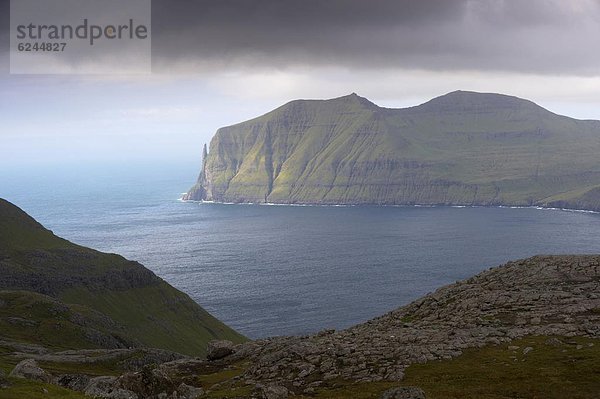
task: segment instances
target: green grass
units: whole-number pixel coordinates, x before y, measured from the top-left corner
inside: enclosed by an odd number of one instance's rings
[[[85,310],[80,307],[66,305],[55,299],[44,295],[25,291],[0,291],[0,299],[5,305],[0,308],[0,336],[13,341],[40,345],[53,350],[79,349],[86,348],[99,348],[100,346],[91,342],[86,338],[84,329],[70,320],[75,315]],[[94,319],[89,317],[88,321],[93,323]]]
[[[405,379],[401,384],[418,386],[426,391],[428,399],[501,399],[512,398],[535,399],[597,399],[600,391],[600,341],[582,338],[560,338],[565,342],[573,342],[558,347],[546,345],[547,337],[527,337],[508,344],[468,350],[458,358],[448,361],[432,362],[410,366],[407,370]],[[524,356],[523,352],[524,347],[533,347],[532,351]],[[508,346],[519,346],[518,350],[509,350]],[[577,345],[581,345],[582,349],[577,349]]]
[[[208,393],[206,398],[224,398],[237,397],[246,395],[250,395],[254,387],[240,384],[239,382],[232,383],[231,380],[240,375],[247,369],[248,365],[249,364],[241,362],[233,365],[227,369],[214,373],[198,375],[197,381]]]
[[[207,343],[211,340],[218,339],[228,339],[239,343],[246,339],[227,327],[201,308],[187,296],[165,283],[161,283],[156,285],[120,291],[105,291],[93,292],[83,289],[72,289],[63,293],[61,297],[67,302],[82,304],[108,315],[114,320],[126,327],[127,333],[147,346],[166,349],[185,354],[196,355],[204,355]]]
[[[55,385],[22,379],[14,378],[10,378],[9,381],[11,385],[8,389],[0,389],[0,399],[73,399],[81,399],[88,398],[84,394],[59,387]]]

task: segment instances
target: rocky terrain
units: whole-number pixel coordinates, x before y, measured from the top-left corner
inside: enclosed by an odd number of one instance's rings
[[[26,359],[17,368],[33,368],[40,378],[83,391],[92,396],[111,398],[148,398],[255,397],[274,398],[328,396],[327,392],[343,384],[354,386],[356,394],[368,384],[382,384],[382,398],[423,398],[426,394],[418,387],[405,387],[404,382],[406,369],[417,364],[428,364],[460,357],[463,353],[481,348],[507,348],[515,362],[553,348],[559,353],[565,353],[570,344],[574,352],[597,346],[595,342],[600,336],[600,256],[537,256],[490,269],[466,280],[444,287],[408,305],[365,323],[343,331],[324,331],[310,336],[273,338],[235,345],[228,341],[212,341],[208,347],[208,359],[182,358],[156,365],[142,362],[132,371],[116,376],[94,377],[49,375],[32,361],[48,359],[49,354],[30,356],[15,353],[11,355]],[[600,386],[600,369],[588,369],[583,377],[595,393]],[[532,346],[515,346],[514,342],[525,337],[544,337]]]
[[[600,122],[577,120],[555,114],[527,100],[503,95],[458,91],[439,97],[419,106],[403,109],[382,108],[355,94],[330,100],[296,100],[255,119],[219,129],[212,140],[208,149],[204,146],[202,169],[196,184],[183,199],[228,202],[330,204],[357,204],[498,205],[537,206],[600,210],[600,164],[596,161],[600,147]]]
[[[312,373],[320,374],[320,380],[339,378],[368,381],[389,380],[402,380],[403,370],[407,365],[459,356],[465,348],[502,344],[527,335],[544,335],[600,337],[600,256],[586,256],[544,257],[539,256],[491,269],[472,278],[440,289],[436,292],[388,314],[344,331],[326,331],[311,337],[275,339],[243,345],[239,356],[249,356],[253,364],[246,377],[272,381],[290,381],[300,387],[305,387]]]

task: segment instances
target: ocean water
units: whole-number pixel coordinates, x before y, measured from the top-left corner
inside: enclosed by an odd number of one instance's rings
[[[20,169],[3,169],[0,173],[0,196],[17,204],[57,234],[77,243],[108,252],[118,253],[142,263],[173,285],[187,293],[212,314],[251,338],[290,334],[305,334],[327,328],[344,328],[380,315],[447,284],[510,260],[540,254],[579,253],[600,253],[600,214],[551,210],[496,208],[406,207],[312,207],[204,204],[182,202],[177,199],[194,181],[198,165],[189,163],[162,165],[86,165]]]

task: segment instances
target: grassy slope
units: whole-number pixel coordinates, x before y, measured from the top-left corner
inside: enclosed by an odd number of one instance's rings
[[[600,167],[596,155],[600,149],[600,122],[580,121],[556,115],[526,100],[501,95],[455,92],[416,107],[397,110],[383,109],[355,95],[324,101],[294,101],[258,118],[219,130],[211,142],[206,168],[208,199],[227,201],[311,202],[474,204],[512,204],[519,205],[564,203],[594,206],[598,203],[598,192],[590,190],[600,186]],[[585,195],[593,197],[576,202]]]
[[[81,313],[106,315],[116,325],[122,327],[116,332],[92,321],[92,326],[127,343],[136,341],[146,346],[166,349],[192,355],[203,355],[209,339],[230,339],[240,343],[244,338],[211,316],[186,295],[175,289],[138,263],[129,261],[117,255],[103,253],[75,245],[54,235],[12,204],[0,199],[0,289],[32,291],[47,295],[46,299],[39,297],[34,301],[38,310],[44,306],[41,302],[62,301],[71,312],[75,308]],[[63,331],[70,337],[63,347],[98,347],[81,337],[82,331],[78,326],[69,325]],[[53,330],[25,336],[26,328],[21,338],[31,342],[39,341],[52,344]],[[14,331],[7,327],[6,332],[14,335]]]

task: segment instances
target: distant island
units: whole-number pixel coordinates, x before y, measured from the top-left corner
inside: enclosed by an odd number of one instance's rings
[[[204,145],[202,168],[197,182],[182,199],[187,200],[245,203],[323,204],[538,206],[600,211],[600,121],[583,121],[555,114],[530,101],[506,95],[456,91],[417,106],[403,109],[382,108],[355,94],[329,100],[295,100],[255,119],[219,129],[207,149]]]

